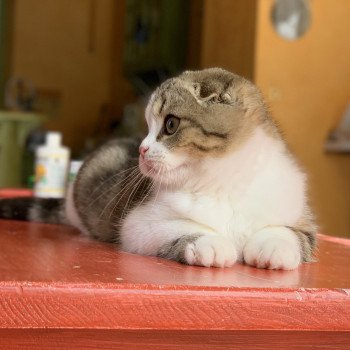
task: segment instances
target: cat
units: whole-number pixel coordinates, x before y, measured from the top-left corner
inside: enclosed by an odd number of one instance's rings
[[[24,200],[16,199],[0,201],[0,216],[4,217],[56,223],[67,223],[76,227],[81,231],[97,239],[120,244],[121,249],[128,252],[171,259],[185,264],[212,267],[229,267],[239,261],[258,268],[291,270],[297,268],[300,263],[312,261],[315,248],[317,227],[308,204],[306,177],[287,147],[277,126],[270,116],[262,95],[254,84],[242,77],[219,68],[212,68],[199,71],[187,71],[162,83],[152,95],[146,108],[145,115],[148,127],[148,134],[139,145],[138,140],[122,139],[109,141],[90,155],[85,161],[73,185],[68,190],[65,203],[37,198]]]

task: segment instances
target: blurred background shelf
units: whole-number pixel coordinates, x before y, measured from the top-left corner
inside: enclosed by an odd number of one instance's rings
[[[29,133],[34,129],[40,126],[46,120],[45,116],[35,113],[12,111],[0,111],[0,187],[20,187],[23,183],[23,172],[24,156],[25,142]]]

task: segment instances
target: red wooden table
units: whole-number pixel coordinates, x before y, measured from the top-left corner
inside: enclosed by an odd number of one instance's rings
[[[145,349],[295,349],[350,349],[350,241],[321,235],[319,246],[319,263],[304,264],[296,271],[276,271],[260,270],[239,264],[227,269],[192,267],[157,258],[134,255],[118,251],[116,246],[97,242],[81,236],[69,227],[0,220],[0,349]]]

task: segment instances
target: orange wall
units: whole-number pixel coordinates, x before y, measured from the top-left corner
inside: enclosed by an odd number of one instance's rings
[[[323,146],[329,132],[336,124],[350,99],[350,0],[317,0],[311,1],[312,19],[310,30],[299,40],[289,42],[280,38],[275,32],[270,21],[270,11],[273,0],[259,0],[258,5],[256,35],[255,81],[269,99],[273,114],[285,132],[286,139],[310,175],[311,201],[317,212],[323,231],[336,235],[350,235],[350,155],[325,154]]]
[[[60,117],[47,123],[49,128],[62,131],[64,135],[64,142],[76,150],[81,147],[86,136],[90,135],[96,124],[100,107],[102,103],[113,101],[117,108],[117,113],[121,113],[124,95],[130,95],[130,88],[122,76],[121,68],[117,68],[115,62],[120,64],[121,56],[123,1],[106,0],[102,1],[90,0],[16,0],[14,12],[13,62],[12,70],[14,75],[31,79],[39,89],[44,89],[56,90],[61,93]],[[121,97],[116,94],[118,90],[124,91]],[[91,15],[91,6],[94,6],[94,15]],[[92,43],[93,49],[89,49]]]
[[[255,26],[256,0],[204,0],[203,18],[202,25],[202,50],[200,56],[201,67],[208,67],[219,66],[233,71],[249,79],[253,79],[254,54]]]

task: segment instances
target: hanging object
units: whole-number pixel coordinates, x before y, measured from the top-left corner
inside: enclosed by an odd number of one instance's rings
[[[273,6],[271,16],[272,23],[275,30],[279,36],[287,40],[295,40],[303,36],[309,28],[311,23],[311,16],[309,2],[308,0],[276,0]]]

